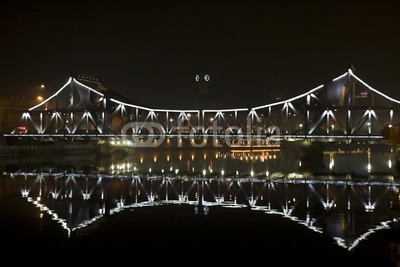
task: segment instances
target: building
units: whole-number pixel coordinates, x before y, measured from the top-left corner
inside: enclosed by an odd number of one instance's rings
[[[23,112],[34,106],[38,104],[38,99],[33,97],[29,98],[22,97],[8,96],[0,96],[0,133],[2,134],[6,133],[10,133],[14,130],[22,116]]]

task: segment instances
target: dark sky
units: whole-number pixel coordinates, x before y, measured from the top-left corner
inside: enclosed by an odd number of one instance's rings
[[[355,66],[357,76],[376,89],[400,100],[400,1],[284,1],[189,1],[75,1],[35,1],[3,0],[0,9],[0,94],[5,95],[19,95],[40,94],[39,84],[45,84],[48,91],[55,91],[67,82],[71,72],[84,73],[100,77],[106,87],[134,100],[152,107],[180,109],[190,107],[198,89],[195,74],[206,73],[210,74],[209,97],[222,108],[251,107],[269,103],[271,94],[281,94],[288,98],[308,91],[346,72],[349,62]]]

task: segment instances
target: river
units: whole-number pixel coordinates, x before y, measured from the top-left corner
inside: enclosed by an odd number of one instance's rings
[[[146,251],[159,246],[173,247],[180,251],[239,251],[246,249],[271,255],[296,255],[296,261],[323,266],[316,256],[331,257],[335,265],[367,262],[373,266],[394,266],[397,261],[399,181],[398,177],[397,146],[390,144],[372,144],[368,142],[338,143],[284,142],[278,145],[225,147],[216,144],[196,147],[184,142],[168,141],[157,147],[131,147],[115,143],[101,149],[91,144],[49,144],[3,149],[1,185],[3,239],[12,244],[24,244],[36,253],[37,243],[51,252],[53,248],[48,243],[56,244],[59,249],[75,251],[85,248],[108,253],[123,253],[131,249]]]

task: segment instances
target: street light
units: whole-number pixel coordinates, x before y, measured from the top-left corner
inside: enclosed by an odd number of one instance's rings
[[[49,96],[47,91],[48,91],[46,86],[43,84],[41,84],[40,87],[41,91],[43,91],[43,93],[45,96],[46,97],[42,97],[41,100],[42,101],[48,98]],[[45,110],[49,109],[48,108],[47,101],[45,105]]]
[[[37,99],[41,102],[45,99],[41,96],[38,96]],[[47,110],[47,101],[45,104],[45,110]]]

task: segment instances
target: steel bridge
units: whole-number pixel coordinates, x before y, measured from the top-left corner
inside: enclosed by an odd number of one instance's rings
[[[251,108],[241,108],[206,110],[179,110],[152,108],[141,105],[104,87],[99,80],[83,75],[71,75],[67,83],[50,97],[39,104],[23,112],[22,116],[12,133],[3,135],[7,138],[32,139],[41,141],[50,140],[59,141],[98,140],[119,139],[126,141],[133,140],[155,141],[162,138],[218,139],[230,144],[248,142],[262,142],[266,144],[281,140],[312,140],[316,141],[355,140],[383,140],[398,130],[396,126],[400,121],[400,102],[376,90],[363,81],[349,68],[346,72],[329,82],[290,99]]]

